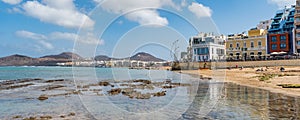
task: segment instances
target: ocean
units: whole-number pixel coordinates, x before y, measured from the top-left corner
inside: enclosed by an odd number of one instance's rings
[[[33,82],[30,86],[13,89],[0,89],[0,119],[11,119],[15,117],[25,118],[35,116],[49,115],[55,119],[61,119],[65,118],[74,119],[144,119],[150,120],[155,119],[238,119],[273,119],[277,118],[288,119],[299,119],[300,113],[299,107],[300,103],[299,98],[291,97],[275,93],[260,89],[237,85],[238,84],[227,83],[217,80],[201,80],[198,78],[187,75],[164,70],[139,70],[123,68],[101,68],[79,67],[0,67],[0,82],[11,80],[18,80],[36,78],[44,79],[39,82]],[[109,89],[124,88],[125,84],[139,87],[138,84],[131,81],[137,79],[151,80],[152,84],[157,84],[157,86],[151,89],[145,87],[141,88],[137,88],[137,91],[143,94],[154,92],[164,92],[167,94],[159,97],[154,95],[148,99],[131,98],[121,94],[113,95],[108,94]],[[42,81],[51,80],[57,80],[64,79],[64,82],[52,83],[56,85],[62,85],[65,87],[46,90],[43,89],[51,84]],[[170,88],[163,88],[162,85],[165,85],[164,81],[171,81],[175,83],[181,83],[178,87]],[[69,90],[78,90],[79,88],[82,94],[60,95],[60,94]],[[92,84],[107,80],[115,86],[99,86]],[[36,99],[42,94],[50,95],[49,99],[43,101]],[[84,85],[90,85],[89,88],[81,87]],[[179,86],[184,84],[189,84],[186,86]]]

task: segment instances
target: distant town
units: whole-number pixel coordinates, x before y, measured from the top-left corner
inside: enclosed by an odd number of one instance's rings
[[[255,28],[252,28],[246,32],[241,32],[240,34],[220,35],[214,35],[214,33],[200,33],[196,36],[192,36],[189,40],[189,45],[186,52],[182,52],[180,61],[185,62],[198,62],[221,61],[244,61],[284,59],[293,59],[299,57],[300,49],[300,1],[297,0],[296,5],[291,6],[277,11],[273,18],[271,18],[268,20],[261,21]]]

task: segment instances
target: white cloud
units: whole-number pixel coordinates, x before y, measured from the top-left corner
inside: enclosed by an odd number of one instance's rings
[[[165,26],[168,25],[168,20],[166,18],[160,17],[157,11],[153,10],[138,10],[140,11],[135,11],[126,15],[125,17],[129,19],[129,20],[136,21],[140,24],[143,25],[153,25],[157,26],[157,25],[161,26]]]
[[[189,11],[195,14],[198,18],[207,17],[211,17],[212,13],[212,10],[210,8],[198,3],[193,2],[192,4],[188,6]]]
[[[53,49],[54,48],[52,44],[45,41],[39,41],[37,42],[48,49]]]
[[[14,5],[18,4],[22,2],[22,0],[2,0],[3,2],[9,4]]]
[[[102,40],[97,39],[97,38],[94,34],[90,33],[88,33],[84,35],[78,35],[74,33],[60,32],[54,32],[48,35],[44,35],[31,32],[23,30],[15,32],[17,33],[15,34],[20,37],[25,38],[36,40],[42,45],[48,48],[51,48],[50,45],[51,44],[46,41],[49,40],[66,40],[80,43],[84,44],[99,45],[103,45],[104,43],[104,41]]]
[[[47,42],[46,43],[47,37],[44,35],[35,33],[23,30],[19,31],[18,32],[17,30],[16,35],[23,38],[33,39],[31,40],[36,40],[37,42],[38,43],[43,46],[43,47],[48,49],[52,49],[54,48],[52,44]]]
[[[81,43],[88,44],[100,45],[104,44],[104,41],[102,40],[97,39],[97,38],[94,34],[90,33],[88,33],[85,35],[78,35],[74,33],[60,32],[54,32],[49,35],[49,36],[50,39],[55,40],[68,40]]]
[[[188,6],[187,5],[187,1],[186,0],[182,0],[181,2],[181,6],[184,7]]]
[[[41,3],[37,1],[28,1],[21,6],[22,10],[23,8],[24,13],[28,15],[38,19],[41,21],[50,23],[69,28],[77,28],[81,27],[86,28],[93,28],[95,22],[86,15],[77,11],[75,6],[73,2],[73,0],[43,0]]]
[[[104,10],[117,14],[123,14],[131,11],[132,12],[124,16],[130,20],[137,22],[141,24],[145,24],[162,25],[166,25],[168,24],[168,20],[165,18],[160,16],[158,12],[154,9],[156,8],[160,8],[164,6],[169,6],[174,8],[176,9],[180,8],[171,0],[150,0],[152,1],[146,0],[120,0],[109,0],[102,2],[101,6]],[[96,2],[102,0],[93,0]],[[146,9],[144,8],[155,8],[153,9]]]
[[[19,31],[18,32],[17,30],[16,35],[20,37],[27,38],[35,40],[45,40],[48,38],[46,36],[39,34],[27,31],[23,30]]]
[[[284,6],[290,7],[291,5],[295,5],[296,1],[297,0],[268,0],[268,2],[272,4],[276,4],[280,9],[286,7]]]

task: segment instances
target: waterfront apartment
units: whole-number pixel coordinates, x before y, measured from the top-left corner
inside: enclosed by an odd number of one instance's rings
[[[285,8],[276,12],[276,14],[272,20],[272,23],[270,28],[268,31],[267,50],[269,54],[275,53],[278,52],[285,53],[291,55],[295,54],[296,50],[295,49],[294,30],[294,22],[295,6],[291,6],[290,8]]]
[[[194,36],[190,38],[189,42],[189,46],[188,48],[190,51],[192,61],[197,62],[202,62],[220,60],[224,60],[226,59],[225,50],[225,44],[226,36],[222,35],[218,36],[213,35],[213,33],[200,33],[196,36]]]
[[[297,0],[296,2],[295,11],[294,20],[295,28],[295,32],[294,30],[295,34],[295,46],[296,44],[295,48],[297,53],[300,53],[300,0]]]
[[[244,34],[238,34],[228,35],[228,37],[226,43],[226,51],[227,59],[230,60],[262,60],[266,59],[268,55],[266,51],[266,40],[267,30],[254,28],[248,31],[248,35]]]

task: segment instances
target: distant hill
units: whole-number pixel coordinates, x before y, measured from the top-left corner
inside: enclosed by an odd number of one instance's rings
[[[139,52],[141,53],[138,53],[130,57],[124,58],[114,58],[103,55],[96,56],[94,59],[94,60],[99,61],[105,61],[116,60],[125,59],[141,61],[153,61],[158,62],[165,61],[165,60],[155,57],[152,55],[148,53],[143,52]]]
[[[75,59],[73,60],[84,59],[82,57],[77,54],[70,52],[63,52],[63,53],[56,55],[49,55],[41,57],[41,58],[45,58],[58,59]]]
[[[38,58],[34,58],[22,55],[18,55],[18,54],[0,58],[0,66],[54,66],[58,65],[55,63],[68,62],[69,62],[73,60],[81,60],[85,59],[83,58],[77,54],[70,52],[63,52],[63,53],[56,55],[49,55]],[[153,56],[153,55],[143,52],[139,53],[138,53],[133,56],[125,58],[122,59],[127,59],[141,61],[153,61],[157,62],[164,61],[164,60]],[[99,55],[94,58],[94,60],[101,61],[108,61],[113,60],[117,60],[120,58],[113,58],[103,55]]]
[[[144,61],[151,61],[160,62],[165,61],[165,60],[155,57],[152,55],[148,53],[142,52],[136,54],[135,55],[130,57],[129,59],[131,60]]]
[[[103,55],[98,55],[100,56],[96,56],[94,59],[94,60],[99,61],[109,61],[113,59],[114,58],[111,58],[107,56]]]
[[[55,63],[63,62],[67,62],[72,61],[72,59],[76,60],[83,59],[82,57],[77,54],[69,52],[63,52],[63,53],[56,55],[49,55],[38,58],[34,58],[22,55],[18,55],[18,54],[5,57],[1,58],[0,59],[0,66],[36,66],[54,66],[57,64]]]
[[[31,65],[38,62],[39,61],[35,58],[32,58],[27,56],[15,54],[15,55],[8,56],[6,57],[0,58],[0,65],[3,66],[18,66],[27,65]]]

